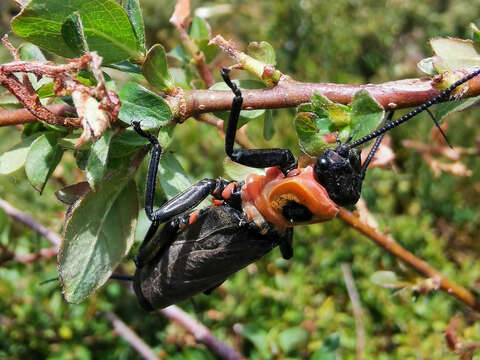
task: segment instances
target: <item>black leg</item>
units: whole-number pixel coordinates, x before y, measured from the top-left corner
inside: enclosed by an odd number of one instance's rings
[[[239,149],[233,150],[238,123],[240,113],[243,101],[242,95],[240,89],[230,80],[229,73],[229,69],[225,68],[221,70],[221,74],[225,82],[230,88],[234,94],[229,120],[227,127],[225,139],[225,149],[226,153],[233,161],[246,166],[257,168],[263,168],[277,166],[285,173],[297,166],[297,161],[290,150],[277,148],[271,149],[259,149],[251,150]]]
[[[361,178],[364,179],[365,178],[367,169],[377,150],[385,134],[386,133],[382,133],[376,140],[370,152],[364,162],[362,166],[361,174]],[[389,123],[393,117],[394,111],[390,111],[387,118],[385,122],[385,124]]]
[[[181,225],[185,225],[186,221],[183,217],[179,217],[167,222],[158,236],[154,236],[159,226],[159,223],[154,221],[150,227],[145,238],[140,247],[138,252],[134,258],[135,266],[139,269],[148,263],[160,253],[161,253],[173,242]]]
[[[280,250],[283,258],[287,260],[293,257],[293,228],[287,228],[283,234],[282,234],[278,240]]]
[[[132,125],[138,134],[148,139],[153,146],[147,177],[145,197],[145,211],[147,216],[152,222],[141,246],[138,254],[135,259],[137,267],[141,267],[159,251],[165,245],[158,243],[166,240],[155,236],[160,224],[170,221],[170,227],[179,226],[175,221],[181,221],[182,218],[174,219],[177,216],[193,208],[216,190],[223,188],[225,185],[225,180],[221,179],[216,180],[210,179],[204,179],[192,185],[161,206],[156,210],[153,209],[157,171],[162,150],[156,137],[143,131],[138,122],[132,122]]]

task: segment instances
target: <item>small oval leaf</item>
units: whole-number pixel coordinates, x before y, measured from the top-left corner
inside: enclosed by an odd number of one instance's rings
[[[96,188],[102,181],[106,172],[107,164],[107,160],[109,152],[110,142],[112,138],[113,134],[113,129],[107,129],[99,140],[94,143],[91,149],[87,165],[87,180],[90,185],[95,192]]]
[[[41,193],[45,187],[46,183],[60,161],[64,151],[57,143],[59,134],[51,132],[42,135],[35,140],[30,147],[25,164],[25,171],[28,179],[34,188]]]
[[[71,303],[79,303],[107,281],[113,270],[128,252],[133,244],[138,212],[138,202],[136,184],[122,171],[116,174],[102,184],[96,192],[90,192],[74,204],[67,218],[62,242],[58,256],[58,271],[63,286],[64,298]]]
[[[161,44],[156,44],[148,51],[147,55],[142,67],[142,73],[147,80],[152,86],[161,91],[168,91],[174,88],[174,84],[172,78],[169,72],[168,73],[168,68],[165,50]]]
[[[37,137],[41,135],[40,133],[36,133],[26,138],[1,155],[0,156],[0,175],[7,175],[12,173],[24,166],[30,147],[32,143]]]
[[[12,30],[20,37],[42,48],[64,57],[71,58],[83,55],[76,49],[72,49],[65,41],[62,35],[62,26],[75,9],[81,16],[85,38],[91,51],[97,51],[103,58],[103,64],[116,62],[130,58],[136,59],[140,58],[141,54],[134,31],[125,10],[113,0],[31,0],[12,21]]]
[[[142,128],[146,129],[153,128],[157,128],[168,124],[172,119],[172,113],[169,106],[164,99],[154,93],[135,83],[131,82],[123,87],[119,95],[122,102],[122,106],[119,115],[119,119],[129,125],[130,125],[132,121],[140,121]]]

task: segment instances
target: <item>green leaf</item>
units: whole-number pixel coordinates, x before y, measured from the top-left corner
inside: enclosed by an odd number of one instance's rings
[[[252,168],[232,161],[230,158],[226,157],[223,162],[224,172],[230,179],[234,180],[238,180],[245,179],[247,175],[252,174],[265,175],[265,170],[258,168]]]
[[[157,128],[168,124],[172,119],[172,113],[169,106],[164,99],[154,93],[135,83],[130,82],[123,87],[119,95],[122,102],[122,106],[119,115],[119,119],[129,125],[130,125],[132,121],[140,121],[142,128]]]
[[[240,112],[239,123],[237,128],[239,128],[247,123],[252,120],[259,120],[264,117],[265,112],[264,108],[257,110],[243,110]],[[234,83],[242,89],[258,89],[265,88],[265,84],[263,82],[255,80],[233,80]],[[210,87],[210,90],[222,90],[231,91],[229,87],[223,82],[219,82]],[[226,127],[228,122],[229,116],[229,112],[218,112],[215,114],[224,120],[224,130]]]
[[[130,249],[133,244],[138,212],[138,202],[136,184],[130,180],[130,175],[125,170],[118,172],[99,186],[97,192],[90,192],[74,204],[72,211],[68,214],[63,238],[58,257],[58,268],[65,298],[69,303],[79,303],[90,295],[108,280],[113,271]]]
[[[160,160],[158,171],[158,176],[159,182],[164,193],[167,199],[169,200],[192,184],[181,165],[175,157],[171,152],[164,152]]]
[[[241,334],[250,341],[251,341],[259,353],[261,357],[268,359],[270,356],[267,346],[267,332],[264,330],[256,327],[252,325],[245,325],[241,327]]]
[[[165,50],[161,44],[157,44],[150,48],[142,67],[142,73],[149,83],[158,90],[165,91],[171,90],[174,86],[172,78],[169,72],[168,73],[168,68]]]
[[[209,39],[210,37],[210,28],[209,24],[203,19],[195,15],[190,26],[189,30],[189,34],[192,39],[197,40]]]
[[[253,42],[249,43],[247,49],[247,53],[252,57],[264,63],[272,65],[276,65],[276,58],[275,51],[272,45],[264,41],[259,42]]]
[[[82,20],[79,12],[75,11],[67,17],[61,28],[61,33],[63,38],[65,42],[75,54],[82,54],[88,51],[88,45],[84,34]]]
[[[73,11],[78,11],[83,23],[83,29],[88,46],[91,51],[97,51],[103,58],[103,64],[113,63],[130,58],[136,59],[141,57],[140,47],[129,19],[123,8],[113,0],[31,0],[12,21],[12,29],[20,37],[40,47],[62,56],[70,58],[79,57],[82,53],[72,49],[65,41],[62,35],[62,26]]]
[[[336,354],[339,347],[340,341],[339,335],[337,333],[333,333],[328,337],[324,340],[322,347],[313,354],[310,359],[313,360],[336,360],[337,356]]]
[[[46,183],[60,161],[64,151],[57,143],[59,134],[57,133],[49,132],[42,135],[35,140],[30,147],[25,164],[25,170],[28,180],[35,189],[41,193],[45,187]]]
[[[400,281],[395,273],[391,271],[377,271],[370,276],[370,281],[376,285],[386,288],[395,289],[402,288],[409,285],[409,283],[404,281]]]
[[[175,48],[170,51],[167,55],[181,62],[189,64],[188,63],[190,62],[190,58],[185,54],[181,45],[177,45]]]
[[[0,155],[0,175],[7,175],[12,173],[24,166],[30,147],[32,143],[35,139],[41,135],[40,133],[36,133],[28,137],[27,137],[7,151]]]
[[[19,55],[21,60],[26,61],[38,60],[41,61],[47,61],[44,55],[38,47],[32,44],[24,43],[19,48]],[[39,79],[37,77],[35,74],[28,74],[28,77],[34,89],[37,90],[42,87],[50,84],[53,90],[53,81],[51,78],[44,76]]]
[[[430,44],[436,56],[434,59],[434,66],[438,73],[441,73],[450,70],[460,69],[468,67],[476,67],[480,66],[480,56],[475,48],[474,43],[470,40],[465,40],[453,38],[435,38],[430,40]]]
[[[24,43],[18,49],[21,60],[26,61],[37,60],[41,61],[45,61],[47,60],[41,50],[36,46],[32,44],[28,43]]]
[[[472,31],[472,38],[475,43],[479,43],[480,41],[480,30],[474,23],[470,23],[470,25],[469,26]]]
[[[433,75],[437,74],[437,71],[435,70],[434,63],[434,58],[432,57],[428,57],[430,58],[425,58],[420,61],[417,63],[417,67],[423,72],[428,75]]]
[[[108,67],[121,71],[134,74],[142,74],[141,68],[139,65],[128,60],[127,60],[122,61],[117,63],[109,64]],[[139,77],[143,78],[143,75]]]
[[[302,349],[306,344],[308,340],[308,332],[304,329],[296,327],[292,327],[281,332],[279,336],[279,342],[280,346],[284,352],[288,354],[290,352],[295,349]]]
[[[295,118],[295,126],[300,148],[306,153],[312,156],[319,156],[328,148],[333,146],[327,142],[323,135],[331,134],[330,126],[331,128],[332,123],[329,117],[319,118],[316,114],[308,112],[299,112]]]
[[[76,184],[67,186],[55,192],[55,195],[58,200],[67,205],[72,205],[81,198],[87,195],[91,189],[89,183],[85,181]]]
[[[132,25],[135,35],[137,39],[137,42],[142,52],[144,53],[146,52],[145,37],[145,31],[144,22],[142,14],[139,0],[126,0],[125,7],[128,17]]]
[[[470,107],[476,105],[480,99],[480,96],[464,99],[456,101],[452,101],[440,103],[435,106],[434,117],[440,122],[446,117],[456,112],[459,112],[469,108]]]
[[[113,135],[113,129],[107,129],[103,134],[101,138],[96,141],[91,148],[91,149],[87,165],[87,175],[86,173],[87,180],[91,187],[94,191],[103,180],[104,176],[105,176],[110,143]]]
[[[321,118],[329,118],[333,125],[340,127],[345,126],[350,124],[350,108],[342,104],[334,103],[320,93],[314,92],[312,96],[312,100],[311,102],[315,113]]]
[[[275,133],[274,123],[273,118],[273,112],[270,108],[265,111],[264,123],[263,132],[264,139],[268,141],[271,140]]]
[[[364,90],[361,90],[355,93],[351,106],[350,128],[356,132],[353,140],[357,139],[366,135],[373,131],[378,126],[382,120],[384,115],[384,108],[372,97],[368,91]]]

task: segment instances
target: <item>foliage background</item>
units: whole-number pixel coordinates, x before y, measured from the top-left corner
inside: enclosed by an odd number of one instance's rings
[[[446,349],[444,333],[451,317],[460,315],[463,321],[460,335],[471,341],[480,341],[479,317],[448,295],[440,293],[416,296],[409,291],[396,292],[374,285],[369,278],[377,270],[394,270],[403,280],[415,276],[393,258],[339,221],[296,229],[294,260],[282,261],[278,250],[233,277],[210,296],[201,295],[180,305],[204,323],[220,338],[241,348],[249,359],[313,358],[328,359],[321,349],[327,337],[331,344],[339,336],[338,358],[355,359],[355,323],[340,264],[350,262],[365,314],[366,343],[365,359],[451,359],[455,356]],[[415,63],[430,54],[428,39],[437,36],[468,37],[468,24],[479,20],[480,0],[434,1],[380,1],[338,0],[334,1],[281,1],[230,1],[231,12],[208,18],[213,31],[244,45],[251,41],[267,40],[276,49],[278,68],[298,80],[325,82],[357,83],[378,82],[420,76]],[[118,283],[112,282],[85,303],[78,305],[65,304],[57,284],[38,285],[42,281],[56,276],[55,259],[25,265],[12,262],[4,263],[0,269],[0,358],[101,359],[139,357],[125,341],[114,334],[104,312],[113,310],[165,359],[213,359],[203,346],[195,345],[189,335],[157,314],[146,314]],[[436,179],[419,154],[402,147],[400,140],[406,138],[427,141],[431,123],[423,116],[392,132],[397,171],[370,170],[363,192],[369,208],[384,229],[388,229],[396,240],[458,283],[475,289],[480,279],[480,265],[478,261],[479,201],[480,184],[477,157],[468,158],[467,164],[473,171],[473,177],[462,178],[444,174]],[[214,128],[191,119],[176,129],[172,148],[193,179],[222,176],[223,142]],[[0,177],[0,196],[50,228],[61,232],[64,208],[52,194],[63,185],[52,178],[41,197],[28,183],[22,170],[12,176]],[[142,0],[149,43],[161,42],[169,51],[180,42],[178,33],[168,22],[176,2],[164,0]],[[276,134],[268,143],[260,137],[262,124],[249,124],[249,136],[257,147],[287,147],[299,153],[292,122],[294,109],[274,111]],[[19,253],[31,253],[50,244],[0,212],[0,242]],[[473,147],[477,134],[473,110],[451,117],[448,137],[454,145]],[[11,35],[8,22],[17,10],[7,2],[0,2],[0,31]],[[6,150],[18,140],[19,133],[14,127],[0,130],[0,151]],[[72,183],[83,175],[73,171],[73,158],[63,162],[56,175]],[[192,9],[227,3],[192,1]],[[0,62],[11,61],[5,49],[0,47]],[[233,332],[239,324],[243,326],[243,336]],[[134,272],[132,261],[125,263],[125,269]],[[221,55],[216,64],[229,62]]]

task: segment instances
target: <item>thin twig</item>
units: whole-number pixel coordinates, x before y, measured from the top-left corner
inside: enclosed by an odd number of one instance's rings
[[[123,339],[129,343],[144,359],[151,360],[157,360],[158,358],[155,353],[143,340],[114,313],[109,311],[110,312],[106,312],[106,316],[112,324],[116,332],[121,335]]]
[[[347,224],[359,231],[388,252],[412,267],[418,272],[429,278],[439,280],[440,289],[452,295],[476,311],[480,311],[480,301],[476,298],[472,292],[450,280],[437,270],[405,249],[390,236],[380,233],[377,230],[362,222],[348,210],[341,208],[337,216]]]
[[[196,68],[200,76],[204,81],[207,88],[211,87],[215,82],[214,78],[206,63],[205,56],[204,54],[189,35],[186,30],[190,22],[190,0],[178,0],[173,14],[169,21],[178,29],[183,43],[188,53],[193,59]]]
[[[211,114],[201,114],[195,118],[199,119],[197,120],[204,122],[208,124],[216,127],[218,131],[220,136],[224,139],[225,135],[223,128],[224,121]],[[246,135],[244,130],[245,128],[244,126],[237,131],[236,135],[235,142],[241,146],[246,149],[253,149],[254,145],[250,141]]]
[[[4,109],[0,108],[0,126],[9,126],[22,124],[34,122],[38,122],[38,118],[26,109]],[[76,109],[66,104],[55,104],[45,106],[45,108],[53,114],[59,117],[64,117],[67,113],[76,114]],[[70,126],[75,127],[81,127],[80,121],[70,123]]]
[[[441,91],[434,86],[441,81],[437,78],[431,79],[407,79],[377,84],[355,85],[351,84],[307,83],[295,81],[284,74],[275,88],[266,89],[242,90],[244,100],[241,108],[246,110],[295,107],[301,104],[310,102],[313,93],[318,92],[332,101],[348,105],[359,90],[367,90],[385,110],[396,110],[420,105],[438,95]],[[185,90],[180,96],[184,96],[185,106],[180,113],[175,114],[179,121],[185,120],[189,117],[204,113],[229,110],[232,104],[233,94],[229,91],[201,90]],[[471,97],[480,94],[480,75],[468,81],[468,90],[461,98]]]
[[[364,360],[364,351],[366,343],[366,339],[364,323],[364,315],[360,300],[360,298],[356,288],[350,265],[347,263],[342,263],[341,266],[348,294],[352,303],[354,317],[355,321],[356,331],[356,360]]]
[[[208,328],[191,317],[186,313],[175,305],[172,305],[160,311],[163,315],[171,320],[176,322],[193,334],[196,340],[206,345],[210,350],[223,359],[232,360],[246,359],[229,346],[215,338]]]
[[[39,223],[28,214],[20,211],[9,204],[9,203],[2,199],[0,199],[0,206],[5,212],[5,213],[21,223],[35,231],[42,236],[53,245],[57,248],[60,246],[61,240],[58,234],[48,229]]]

